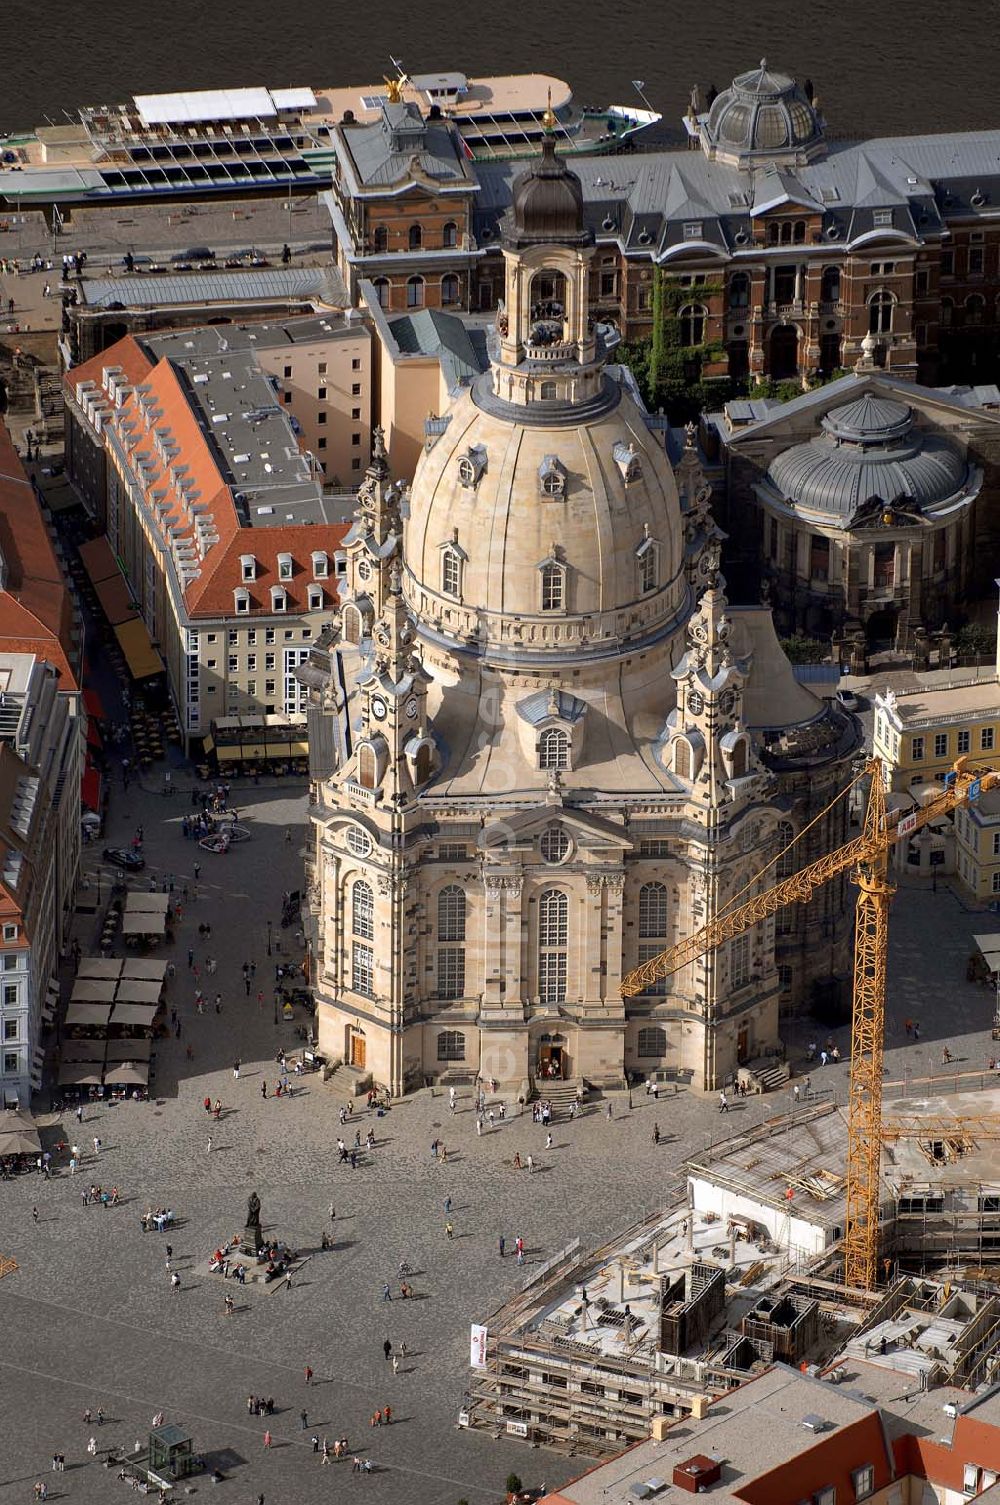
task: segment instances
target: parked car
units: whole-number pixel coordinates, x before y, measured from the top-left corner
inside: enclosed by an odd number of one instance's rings
[[[861,703],[858,696],[850,690],[845,688],[837,689],[836,698],[839,704],[845,709],[852,712],[856,712],[860,707]]]
[[[138,854],[123,848],[109,848],[104,849],[103,854],[104,860],[128,871],[139,871],[145,868],[144,859]]]

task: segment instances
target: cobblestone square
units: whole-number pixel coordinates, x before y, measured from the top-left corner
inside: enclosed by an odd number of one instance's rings
[[[188,792],[167,799],[150,789],[116,787],[107,841],[124,842],[141,820],[149,873],[189,889],[168,996],[181,1018],[183,1037],[158,1043],[155,1101],[88,1108],[81,1128],[69,1113],[50,1120],[86,1150],[82,1176],[23,1177],[0,1187],[0,1254],[15,1257],[19,1270],[0,1281],[5,1426],[0,1458],[0,1505],[31,1498],[33,1482],[45,1476],[52,1498],[104,1503],[128,1492],[101,1464],[102,1451],[143,1441],[158,1410],[191,1430],[197,1449],[224,1462],[223,1499],[301,1505],[353,1488],[380,1502],[498,1501],[510,1469],[532,1484],[556,1484],[587,1465],[456,1427],[468,1370],[469,1324],[493,1311],[543,1261],[576,1236],[593,1245],[661,1203],[685,1155],[710,1138],[792,1109],[791,1093],[734,1103],[723,1121],[715,1098],[683,1093],[654,1104],[642,1093],[596,1104],[577,1123],[556,1125],[552,1150],[530,1118],[513,1117],[479,1138],[468,1088],[451,1116],[446,1094],[423,1092],[397,1103],[382,1120],[361,1111],[344,1137],[375,1128],[376,1144],[353,1171],[337,1161],[341,1093],[315,1076],[298,1078],[292,1100],[271,1097],[277,1048],[297,1045],[293,1024],[274,1024],[266,920],[288,951],[291,933],[278,927],[281,890],[300,886],[305,804],[303,786],[234,786],[232,798],[254,839],[224,858],[202,852],[180,834]],[[950,893],[902,889],[893,913],[888,1077],[942,1076],[941,1049],[948,1043],[960,1072],[981,1071],[990,1050],[993,995],[964,981],[972,934],[992,929],[991,917],[966,911]],[[291,1286],[243,1288],[203,1272],[213,1247],[244,1224],[247,1196],[258,1190],[265,1227],[310,1257]],[[323,1468],[309,1441],[314,1433],[374,1459],[375,1474],[351,1479],[350,1462]],[[197,1015],[187,946],[219,963],[207,985],[208,1011]],[[142,1232],[139,1214],[150,1204],[173,1206],[179,1223],[171,1235]],[[82,1206],[81,1187],[94,1181],[121,1188],[122,1207]],[[847,1066],[812,1071],[814,1089],[845,1098]],[[526,1238],[527,1269],[498,1255],[498,1236]],[[273,1421],[247,1415],[249,1393],[275,1397]],[[787,1032],[799,1072],[810,1027],[797,1024]],[[413,1300],[398,1299],[399,1261],[412,1265]],[[382,1351],[385,1338],[408,1349],[395,1376]],[[222,1122],[213,1125],[201,1106],[205,1095],[224,1104]],[[257,962],[257,976],[248,999],[240,971],[244,959]],[[534,1155],[536,1175],[511,1168],[517,1150]],[[374,1432],[368,1421],[388,1402],[393,1424]],[[182,1285],[174,1292],[164,1262],[167,1241]],[[920,1044],[906,1043],[906,1018],[921,1020]],[[84,1407],[107,1415],[100,1429],[81,1420]],[[435,1136],[449,1147],[446,1165],[431,1155]],[[50,1473],[53,1452],[66,1454],[66,1473]],[[320,1250],[323,1229],[333,1232],[334,1250]],[[84,863],[93,871],[100,849],[87,849]],[[224,996],[221,1016],[210,1005],[216,989]],[[225,1315],[225,1291],[235,1297],[235,1314]],[[202,868],[194,898],[193,863]],[[275,1446],[262,1447],[268,1424]]]

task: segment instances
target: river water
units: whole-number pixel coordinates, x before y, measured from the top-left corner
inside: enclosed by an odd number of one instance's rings
[[[540,71],[568,80],[579,103],[640,103],[630,81],[643,79],[647,97],[672,125],[680,120],[693,82],[724,84],[766,55],[771,65],[813,80],[832,135],[851,136],[981,129],[1000,123],[1000,73],[995,65],[1000,13],[996,0],[967,0],[961,5],[927,0],[704,0],[701,5],[625,0],[497,0],[491,6],[383,0],[349,6],[305,0],[276,5],[270,0],[80,0],[7,0],[0,26],[0,131],[27,128],[79,105],[116,102],[132,94],[212,87],[364,84],[379,81],[394,54],[410,72],[458,69],[469,76]]]

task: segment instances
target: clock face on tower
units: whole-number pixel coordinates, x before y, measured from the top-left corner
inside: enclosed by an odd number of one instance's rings
[[[385,699],[380,696],[374,696],[371,701],[370,706],[372,716],[378,720],[382,720],[386,717],[388,708]]]

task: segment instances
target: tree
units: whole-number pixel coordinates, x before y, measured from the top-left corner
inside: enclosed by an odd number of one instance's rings
[[[507,1476],[506,1485],[506,1490],[509,1495],[515,1495],[521,1492],[523,1486],[520,1476],[513,1472]]]
[[[780,646],[791,664],[817,664],[824,663],[830,655],[830,646],[827,642],[797,633],[790,637],[780,639]]]

